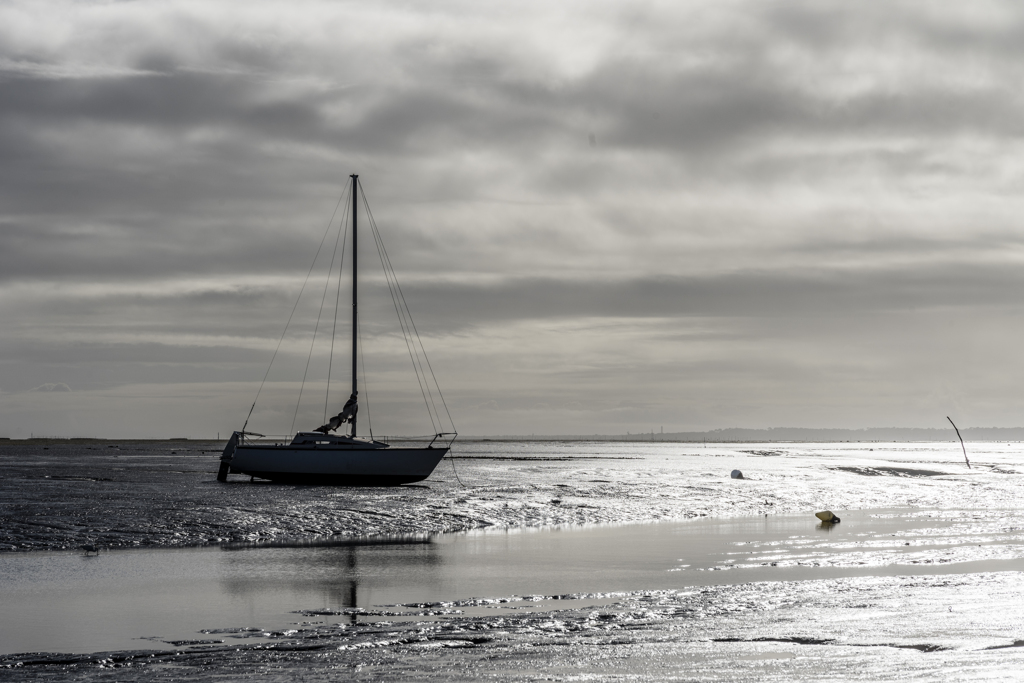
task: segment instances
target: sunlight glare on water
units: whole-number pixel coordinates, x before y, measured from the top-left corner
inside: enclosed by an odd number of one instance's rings
[[[390,607],[393,619],[404,604],[457,603],[473,599],[535,596],[531,609],[551,608],[550,596],[606,593],[758,581],[788,581],[871,575],[907,575],[1024,569],[1024,533],[1001,527],[1002,516],[947,512],[868,511],[847,513],[839,525],[823,525],[809,515],[796,515],[511,531],[484,531],[427,537],[326,541],[319,545],[118,551],[89,556],[68,553],[0,554],[0,577],[5,593],[5,618],[0,636],[5,653],[36,650],[91,652],[95,650],[165,648],[173,641],[199,638],[201,629],[246,628],[279,632],[296,626],[299,610]]]

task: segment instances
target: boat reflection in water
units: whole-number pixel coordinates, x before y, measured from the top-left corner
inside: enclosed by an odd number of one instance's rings
[[[221,547],[103,552],[99,557],[65,553],[0,553],[5,619],[0,621],[0,649],[9,652],[92,652],[169,646],[170,641],[195,639],[198,633],[258,639],[263,629],[288,630],[304,622],[441,619],[443,611],[456,609],[469,616],[566,608],[573,594],[582,606],[617,600],[613,592],[690,589],[696,586],[774,581],[787,582],[866,576],[909,576],[1024,571],[1024,532],[1005,521],[1016,513],[1012,509],[978,519],[976,510],[950,510],[938,516],[923,510],[873,510],[843,511],[843,522],[824,532],[808,514],[620,525],[477,531],[468,533],[226,545]],[[917,539],[911,545],[893,541],[906,537]],[[954,552],[965,561],[944,562]]]
[[[220,583],[224,591],[239,600],[259,601],[268,594],[295,594],[306,602],[295,606],[297,610],[332,613],[351,623],[356,623],[360,609],[372,612],[383,603],[392,604],[422,600],[424,588],[431,594],[445,590],[447,582],[443,579],[444,549],[430,536],[423,533],[355,539],[334,539],[223,544],[222,549],[227,551],[222,560],[226,571]],[[308,604],[313,595],[320,597],[320,604]]]

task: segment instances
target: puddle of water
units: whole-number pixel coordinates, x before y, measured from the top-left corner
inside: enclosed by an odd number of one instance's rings
[[[304,622],[335,623],[368,618],[334,614],[303,616],[298,610],[342,611],[352,607],[414,613],[406,618],[423,619],[424,608],[402,608],[397,605],[461,601],[473,598],[528,596],[529,600],[475,602],[444,606],[480,615],[497,609],[538,610],[603,603],[600,593],[758,581],[803,580],[864,575],[897,575],[1024,570],[1024,533],[1005,523],[1012,515],[991,511],[900,511],[844,512],[842,524],[822,525],[809,515],[524,530],[305,544],[295,546],[118,551],[89,556],[71,553],[0,554],[0,587],[5,617],[0,623],[0,652],[9,653],[34,651],[89,652],[119,649],[173,649],[172,640],[259,638],[263,629],[286,630]],[[245,633],[199,633],[206,630],[253,628]],[[577,594],[573,603],[543,597]],[[395,620],[403,617],[379,616],[370,618]]]
[[[793,659],[797,656],[791,652],[779,651],[777,652],[767,652],[748,654],[736,654],[733,659],[740,660],[752,661],[786,659]]]

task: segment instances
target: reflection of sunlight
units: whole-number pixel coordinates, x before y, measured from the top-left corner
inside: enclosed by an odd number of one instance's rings
[[[126,629],[136,611],[155,622],[148,626],[184,643],[199,628],[222,624],[257,625],[262,629],[244,637],[264,634],[263,626],[282,628],[295,622],[297,613],[324,623],[431,621],[457,614],[487,614],[498,608],[522,614],[567,608],[583,599],[598,607],[624,586],[677,591],[684,587],[763,580],[803,580],[849,576],[963,572],[965,562],[976,571],[1024,568],[1024,531],[1005,531],[1006,511],[964,514],[926,515],[885,511],[844,512],[844,521],[825,531],[803,515],[775,515],[768,518],[720,519],[633,525],[608,525],[515,532],[396,537],[389,539],[334,539],[330,541],[196,550],[108,552],[87,565],[95,575],[84,584],[81,557],[0,556],[8,612],[58,613],[63,626],[79,633],[93,629],[116,644],[139,633]],[[35,589],[43,581],[73,587],[79,598],[51,590],[52,601],[39,603]],[[131,577],[134,597],[122,598],[124,577]]]
[[[224,536],[277,539],[214,549],[111,551],[87,558],[69,554],[72,572],[58,553],[47,569],[13,575],[15,566],[34,568],[44,555],[0,553],[0,580],[5,588],[5,610],[21,610],[62,624],[43,638],[84,644],[89,637],[134,638],[139,633],[186,641],[199,629],[231,626],[287,629],[306,611],[324,613],[315,619],[331,622],[445,618],[461,599],[541,595],[542,600],[470,608],[512,614],[559,608],[553,596],[607,593],[627,587],[665,589],[758,581],[792,581],[850,576],[913,575],[1019,569],[1024,555],[1024,530],[1017,529],[1015,478],[982,467],[1011,467],[1020,450],[977,448],[975,472],[950,459],[959,452],[938,443],[897,448],[890,445],[808,444],[556,443],[468,442],[459,466],[470,489],[440,476],[424,489],[325,491],[242,485],[217,489],[206,472],[185,476],[186,462],[207,463],[201,446],[167,461],[169,447],[105,450],[103,462],[121,472],[135,467],[167,467],[158,483],[175,496],[214,491],[207,508],[184,513],[189,521],[171,536],[145,505],[132,506],[136,491],[126,493],[111,525],[127,540],[163,538],[170,542],[201,543]],[[82,589],[78,596],[52,591],[53,604],[28,601],[31,585],[50,580]],[[311,533],[386,533],[420,529],[419,535],[288,538]],[[844,520],[831,528],[820,527],[810,510],[833,508]],[[927,477],[887,475],[882,465],[945,473]],[[81,462],[95,451],[69,446],[67,462]],[[100,476],[89,472],[91,479],[59,485],[97,487]],[[476,532],[430,535],[426,532],[475,527]],[[733,467],[751,475],[747,481],[728,478]],[[120,647],[119,641],[98,643],[89,652]],[[102,486],[117,496],[119,482],[104,480]],[[124,522],[128,518],[145,520],[137,532]],[[0,643],[17,642],[2,631]],[[224,502],[251,496],[253,503]]]
[[[913,566],[934,566],[970,562],[1015,561],[1024,558],[1024,531],[993,529],[1002,525],[1003,511],[994,511],[988,515],[947,511],[952,514],[935,515],[912,512],[870,515],[867,519],[852,518],[858,531],[837,536],[840,527],[829,529],[816,528],[817,533],[825,532],[828,541],[821,539],[809,545],[804,539],[792,538],[781,544],[771,541],[754,544],[744,563],[735,566],[743,568],[808,566],[890,568]],[[973,519],[974,524],[963,524],[965,518]]]

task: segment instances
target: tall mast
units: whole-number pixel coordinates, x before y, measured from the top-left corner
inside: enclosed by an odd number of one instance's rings
[[[354,398],[357,394],[357,351],[358,329],[357,300],[357,257],[358,253],[357,208],[358,174],[352,174],[352,213],[353,243],[352,298],[352,394]],[[356,415],[351,416],[351,436],[356,438]]]

